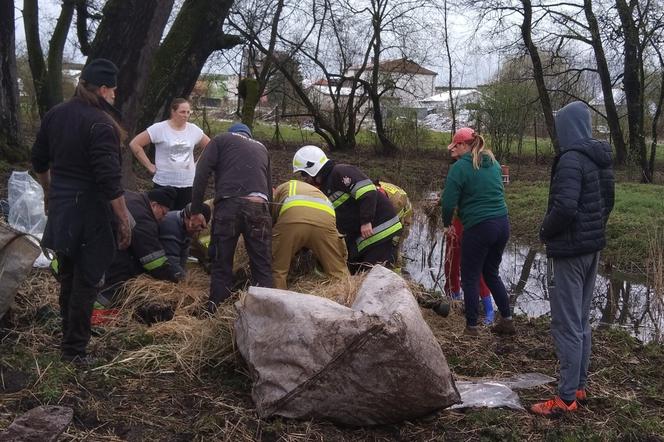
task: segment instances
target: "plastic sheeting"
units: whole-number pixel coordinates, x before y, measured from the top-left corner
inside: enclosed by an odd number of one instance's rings
[[[8,194],[9,212],[8,221],[11,227],[17,230],[34,235],[42,235],[46,224],[46,217],[44,209],[44,195],[43,190],[39,183],[32,178],[27,171],[13,171],[8,182]]]
[[[8,221],[10,226],[20,232],[28,233],[34,237],[29,239],[37,244],[37,240],[41,240],[47,219],[43,205],[44,197],[43,189],[39,183],[31,177],[27,171],[13,171],[8,182]],[[49,266],[50,260],[42,253],[34,260],[33,267],[45,268]]]
[[[462,403],[454,405],[452,408],[458,408],[485,407],[489,408],[506,407],[519,410],[524,409],[520,402],[519,396],[514,390],[530,388],[555,381],[553,377],[538,373],[523,373],[504,379],[487,379],[472,381],[457,381],[456,385],[461,395]]]
[[[402,278],[381,266],[376,266],[366,277],[351,309],[324,298],[282,290],[251,287],[248,294],[236,304],[238,318],[235,324],[236,344],[248,366],[253,379],[252,397],[261,418],[276,415],[294,418],[321,418],[348,425],[371,425],[391,423],[418,417],[459,402],[460,398],[441,348],[422,316],[418,305]]]

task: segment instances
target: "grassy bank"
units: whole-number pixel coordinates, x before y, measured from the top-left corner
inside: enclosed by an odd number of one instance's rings
[[[664,186],[629,183],[617,183],[614,208],[607,227],[607,246],[603,253],[603,260],[610,262],[622,269],[633,272],[645,272],[651,242],[655,240],[657,229],[664,229]],[[538,229],[546,209],[548,194],[548,181],[536,181],[532,182],[514,181],[506,189],[506,196],[509,208],[513,235],[521,240],[533,243],[538,243]]]

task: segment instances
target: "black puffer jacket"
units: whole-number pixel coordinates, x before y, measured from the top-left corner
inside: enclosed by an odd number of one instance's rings
[[[590,113],[586,105],[580,102],[574,102],[561,109],[556,117],[556,129],[561,148],[561,152],[555,159],[553,164],[547,212],[540,230],[540,238],[546,243],[547,257],[571,257],[601,251],[606,246],[605,229],[608,218],[614,204],[614,180],[612,168],[612,149],[607,143],[596,140],[591,138]]]

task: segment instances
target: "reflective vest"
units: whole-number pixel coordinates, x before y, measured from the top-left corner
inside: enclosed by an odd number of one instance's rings
[[[289,189],[287,198],[283,202],[279,214],[280,216],[287,210],[293,207],[306,207],[324,211],[334,217],[336,216],[333,205],[326,199],[302,195],[298,195],[297,192],[298,180],[289,180]]]
[[[350,189],[350,193],[339,191],[332,193],[329,198],[332,204],[335,209],[342,205],[345,202],[352,196],[356,200],[360,199],[364,194],[370,191],[376,191],[376,188],[372,181],[368,179],[365,179],[354,184],[352,188]]]

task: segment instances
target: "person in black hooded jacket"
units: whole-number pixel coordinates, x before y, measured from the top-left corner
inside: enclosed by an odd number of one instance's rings
[[[599,260],[599,254],[606,244],[605,229],[609,215],[614,205],[614,180],[612,168],[612,150],[608,143],[592,139],[590,110],[584,103],[574,102],[562,108],[556,115],[556,132],[561,148],[553,163],[547,211],[540,230],[540,239],[545,243],[548,260],[547,282],[551,308],[551,331],[560,361],[560,379],[557,396],[551,400],[533,405],[530,409],[535,413],[549,416],[577,410],[577,400],[585,401],[586,397],[586,385],[591,347],[590,308]]]

